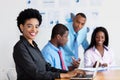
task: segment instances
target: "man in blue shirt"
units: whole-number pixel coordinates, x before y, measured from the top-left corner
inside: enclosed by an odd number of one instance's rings
[[[46,61],[50,63],[52,67],[58,68],[59,69],[63,69],[63,66],[61,60],[60,55],[59,57],[58,51],[61,50],[61,52],[63,52],[63,49],[61,47],[65,45],[67,43],[68,39],[68,29],[65,25],[61,24],[57,24],[53,27],[52,32],[51,39],[45,46],[42,50],[42,53]],[[69,70],[68,68],[66,65],[65,60],[65,55],[62,53],[62,58],[65,68],[64,69]],[[76,63],[79,64],[79,61],[75,62],[74,60],[75,65]],[[77,68],[75,67],[71,69],[70,70],[74,70],[72,69]]]
[[[71,66],[72,64],[71,65],[72,61],[72,57],[73,57],[77,60],[81,59],[78,57],[78,48],[81,44],[84,49],[85,50],[88,46],[89,45],[86,36],[87,38],[87,27],[84,27],[84,26],[86,22],[86,17],[84,13],[79,13],[77,14],[76,15],[73,19],[73,22],[70,22],[66,25],[69,30],[68,41],[66,45],[64,46],[63,47],[64,53],[66,57],[65,60],[67,64],[67,66]]]

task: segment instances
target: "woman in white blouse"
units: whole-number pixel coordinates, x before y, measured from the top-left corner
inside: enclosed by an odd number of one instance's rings
[[[95,67],[96,66],[96,62],[99,61],[99,66],[105,67],[112,66],[114,65],[113,54],[113,53],[109,47],[108,49],[109,38],[107,30],[103,27],[99,27],[95,28],[95,29],[92,34],[91,41],[91,42],[88,48],[86,49],[84,59],[85,63],[84,61],[84,66],[87,67]]]

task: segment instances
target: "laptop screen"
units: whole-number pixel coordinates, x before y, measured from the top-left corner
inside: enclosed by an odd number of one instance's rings
[[[85,76],[79,75],[76,76],[71,78],[71,80],[82,80],[80,79],[85,80],[89,80],[94,79],[95,75],[96,76],[99,65],[99,61],[97,61],[95,68],[95,70],[93,71],[86,71],[86,75]]]

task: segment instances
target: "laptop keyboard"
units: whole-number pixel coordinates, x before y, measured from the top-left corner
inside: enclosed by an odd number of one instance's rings
[[[88,74],[84,76],[80,75],[79,75],[75,77],[84,78],[88,78],[93,77],[93,74]]]

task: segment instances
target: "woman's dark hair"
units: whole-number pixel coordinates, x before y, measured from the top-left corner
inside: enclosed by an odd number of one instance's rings
[[[21,11],[17,18],[17,25],[21,33],[22,33],[21,29],[20,28],[20,24],[23,24],[24,26],[25,21],[32,18],[36,18],[39,22],[39,26],[40,25],[42,21],[42,17],[38,10],[30,8],[26,9],[23,9],[25,10]]]
[[[103,44],[106,46],[108,46],[109,40],[109,38],[107,30],[103,27],[96,27],[93,32],[92,34],[91,41],[89,46],[85,51],[96,45],[96,43],[95,38],[97,33],[99,32],[103,32],[105,35],[105,40]]]
[[[53,27],[52,32],[51,39],[55,37],[55,36],[59,34],[61,36],[63,36],[64,35],[67,30],[68,32],[68,28],[64,25],[59,23],[60,24],[57,24]]]

